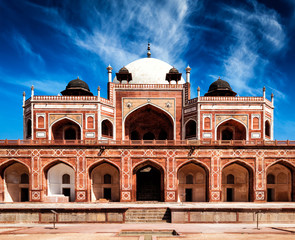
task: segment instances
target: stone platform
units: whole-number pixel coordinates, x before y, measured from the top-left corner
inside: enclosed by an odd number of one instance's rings
[[[255,223],[257,220],[261,223],[290,223],[295,221],[295,203],[162,203],[158,202],[154,203],[137,202],[135,203],[43,203],[0,203],[0,223],[51,223],[55,221],[58,223],[115,223],[138,222],[160,222],[183,223]]]

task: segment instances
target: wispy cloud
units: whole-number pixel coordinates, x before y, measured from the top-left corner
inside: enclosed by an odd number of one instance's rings
[[[15,32],[13,35],[13,38],[14,42],[19,50],[20,54],[23,54],[30,57],[43,63],[44,61],[40,54],[36,53],[32,48],[31,44],[25,39],[25,37],[20,34]]]
[[[264,70],[269,63],[269,59],[284,48],[286,44],[286,35],[278,15],[275,11],[268,9],[254,0],[248,1],[252,7],[247,9],[242,7],[238,8],[234,8],[229,6],[223,6],[224,16],[224,22],[231,30],[231,34],[227,40],[229,44],[227,53],[222,57],[224,65],[224,77],[231,82],[235,90],[241,93],[257,94],[257,88],[265,78],[260,79],[260,73],[263,77]],[[283,97],[283,93],[278,95]]]
[[[84,13],[92,12],[87,17],[86,26],[80,27],[74,26],[66,20],[66,16],[53,9],[43,8],[47,13],[55,15],[54,21],[47,21],[47,23],[70,37],[78,47],[91,52],[99,56],[106,65],[111,64],[116,67],[120,67],[127,64],[131,61],[146,56],[147,41],[152,42],[152,57],[156,57],[182,68],[186,66],[181,57],[185,52],[190,39],[189,32],[186,22],[194,8],[194,14],[200,1],[176,0],[167,1],[159,3],[156,1],[134,0],[124,0],[119,3],[116,1],[107,1],[104,11],[92,4],[85,4]]]

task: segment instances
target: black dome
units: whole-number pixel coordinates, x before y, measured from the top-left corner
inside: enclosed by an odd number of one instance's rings
[[[208,92],[204,95],[207,96],[236,96],[236,93],[232,91],[232,89],[229,83],[228,82],[223,80],[219,78],[219,79],[212,83],[210,86]]]
[[[93,96],[93,95],[90,91],[88,84],[82,80],[78,78],[70,81],[66,87],[66,89],[60,93],[65,96]]]

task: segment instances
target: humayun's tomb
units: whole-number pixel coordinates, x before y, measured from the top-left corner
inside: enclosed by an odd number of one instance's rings
[[[261,88],[261,96],[251,97],[238,96],[228,82],[219,78],[209,86],[206,94],[201,97],[199,87],[196,98],[190,98],[190,67],[185,68],[185,75],[168,63],[151,57],[149,50],[147,57],[134,61],[123,67],[114,75],[111,66],[107,67],[108,81],[108,98],[100,98],[100,87],[94,95],[86,83],[78,78],[69,82],[65,89],[58,96],[43,96],[35,95],[33,85],[29,98],[23,93],[23,140],[0,140],[0,202],[99,202],[103,200],[111,202],[289,202],[295,201],[295,142],[273,140],[274,96],[267,100],[265,88]]]

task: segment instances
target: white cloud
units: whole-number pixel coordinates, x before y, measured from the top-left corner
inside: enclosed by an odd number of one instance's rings
[[[147,41],[151,41],[151,50],[152,56],[163,60],[180,68],[186,68],[185,64],[180,57],[185,51],[189,42],[189,31],[186,25],[186,21],[194,9],[195,12],[199,1],[177,0],[165,1],[165,2],[138,0],[123,0],[121,1],[107,1],[104,10],[95,8],[92,4],[85,4],[82,14],[92,13],[87,16],[88,27],[73,27],[62,14],[55,10],[42,7],[46,13],[55,16],[49,20],[46,20],[48,24],[66,34],[78,46],[99,56],[106,65],[110,64],[117,68],[121,67],[136,59],[146,56]]]
[[[283,49],[286,44],[286,35],[278,16],[278,14],[274,11],[266,8],[254,0],[252,0],[252,11],[243,9],[243,8],[238,9],[227,6],[223,7],[228,16],[226,17],[225,22],[231,29],[233,35],[229,37],[229,51],[223,58],[225,73],[225,77],[233,86],[234,90],[240,93],[257,94],[258,92],[257,88],[260,88],[263,84],[262,80],[257,75],[258,72],[263,72],[266,67],[269,63],[269,57]],[[277,94],[283,98],[284,98],[282,94]]]

